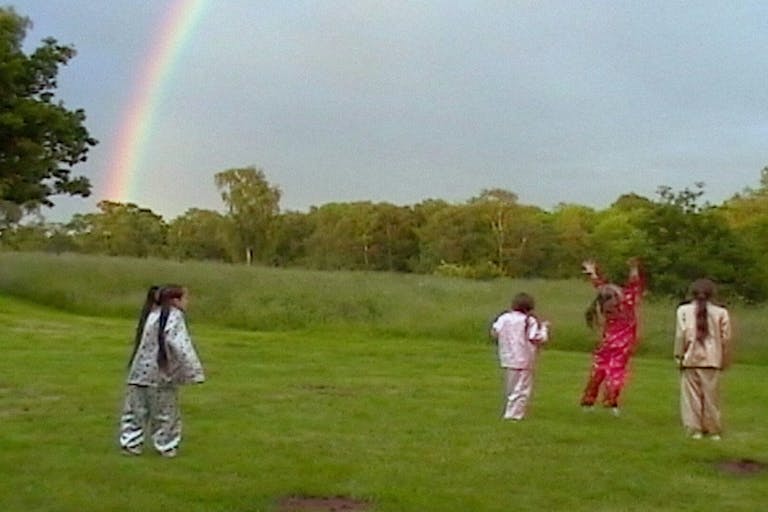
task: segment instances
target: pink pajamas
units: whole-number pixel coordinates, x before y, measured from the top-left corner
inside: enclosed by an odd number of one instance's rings
[[[642,281],[638,278],[632,278],[623,289],[623,298],[618,313],[607,319],[605,325],[600,346],[594,351],[591,372],[581,400],[582,405],[590,406],[594,404],[602,384],[604,388],[602,403],[606,406],[611,407],[618,407],[618,398],[626,382],[628,373],[627,366],[637,342],[637,319],[636,310],[642,291]],[[593,284],[598,287],[605,283],[600,279],[594,279]]]

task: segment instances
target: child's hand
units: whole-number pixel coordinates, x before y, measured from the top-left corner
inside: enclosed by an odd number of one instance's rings
[[[597,264],[592,260],[587,260],[582,263],[582,273],[587,274],[592,276],[597,275]]]

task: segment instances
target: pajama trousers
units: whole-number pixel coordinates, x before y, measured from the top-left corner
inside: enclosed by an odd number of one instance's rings
[[[604,384],[604,390],[602,400],[603,405],[607,407],[618,407],[618,398],[624,383],[625,376],[625,372],[621,371],[615,371],[612,373],[607,369],[595,366],[592,369],[586,386],[581,399],[581,405],[586,406],[592,406],[597,399],[601,385]]]
[[[181,440],[181,418],[178,403],[178,394],[176,386],[172,385],[156,386],[129,385],[127,387],[120,423],[119,441],[122,448],[140,451],[144,444],[146,432],[150,435],[155,449],[160,453],[177,448]]]
[[[506,404],[503,419],[519,420],[524,418],[527,410],[527,405],[531,395],[533,382],[533,371],[528,369],[520,369],[504,368],[505,376],[505,388]]]
[[[719,394],[719,384],[720,370],[713,368],[682,368],[681,373],[681,415],[683,424],[689,431],[707,434],[721,434],[721,429]]]
[[[625,385],[628,375],[629,351],[604,351],[598,351],[594,356],[591,371],[581,399],[581,406],[592,406],[597,399],[601,385],[604,387],[602,402],[605,407],[618,407],[619,396]]]

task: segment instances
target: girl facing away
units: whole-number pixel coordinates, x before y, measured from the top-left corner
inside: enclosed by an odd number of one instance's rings
[[[680,401],[682,422],[691,437],[697,440],[706,434],[714,440],[719,440],[722,431],[719,398],[719,381],[721,372],[729,366],[731,351],[731,324],[728,310],[712,302],[715,291],[715,284],[710,279],[698,279],[691,284],[692,300],[678,306],[676,313],[676,323],[674,349],[674,356],[681,371]]]
[[[534,313],[534,298],[526,293],[519,293],[513,299],[510,309],[499,316],[491,327],[491,336],[497,340],[499,361],[504,373],[506,403],[503,418],[518,421],[525,417],[533,386],[533,376],[538,348],[548,340],[549,322],[539,320]]]
[[[592,261],[586,261],[582,264],[584,273],[588,275],[598,293],[585,314],[587,324],[592,328],[601,331],[599,346],[594,350],[590,374],[581,399],[581,406],[587,410],[592,410],[602,385],[603,389],[602,402],[605,407],[611,408],[614,415],[619,415],[619,397],[626,383],[628,371],[627,367],[638,341],[638,310],[643,290],[643,283],[640,272],[638,259],[628,260],[629,272],[628,280],[623,287],[608,282],[599,271],[597,264]]]
[[[189,335],[186,324],[185,315],[188,299],[188,292],[184,287],[173,285],[166,286],[150,288],[140,315],[133,352],[129,364],[126,393],[120,423],[119,442],[124,454],[137,455],[142,453],[146,434],[150,435],[155,451],[166,457],[174,457],[180,444],[182,427],[178,396],[178,385],[201,383],[205,380],[203,368]]]

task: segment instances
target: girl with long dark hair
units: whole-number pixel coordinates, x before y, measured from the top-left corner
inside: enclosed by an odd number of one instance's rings
[[[201,383],[205,380],[204,372],[198,356],[190,338],[186,324],[185,314],[188,298],[187,289],[177,285],[166,285],[156,290],[154,295],[149,291],[140,317],[137,338],[129,365],[126,396],[121,417],[119,442],[124,453],[134,455],[141,454],[145,438],[145,430],[149,431],[155,449],[163,456],[172,457],[176,455],[181,438],[181,421],[177,387],[184,384]]]

